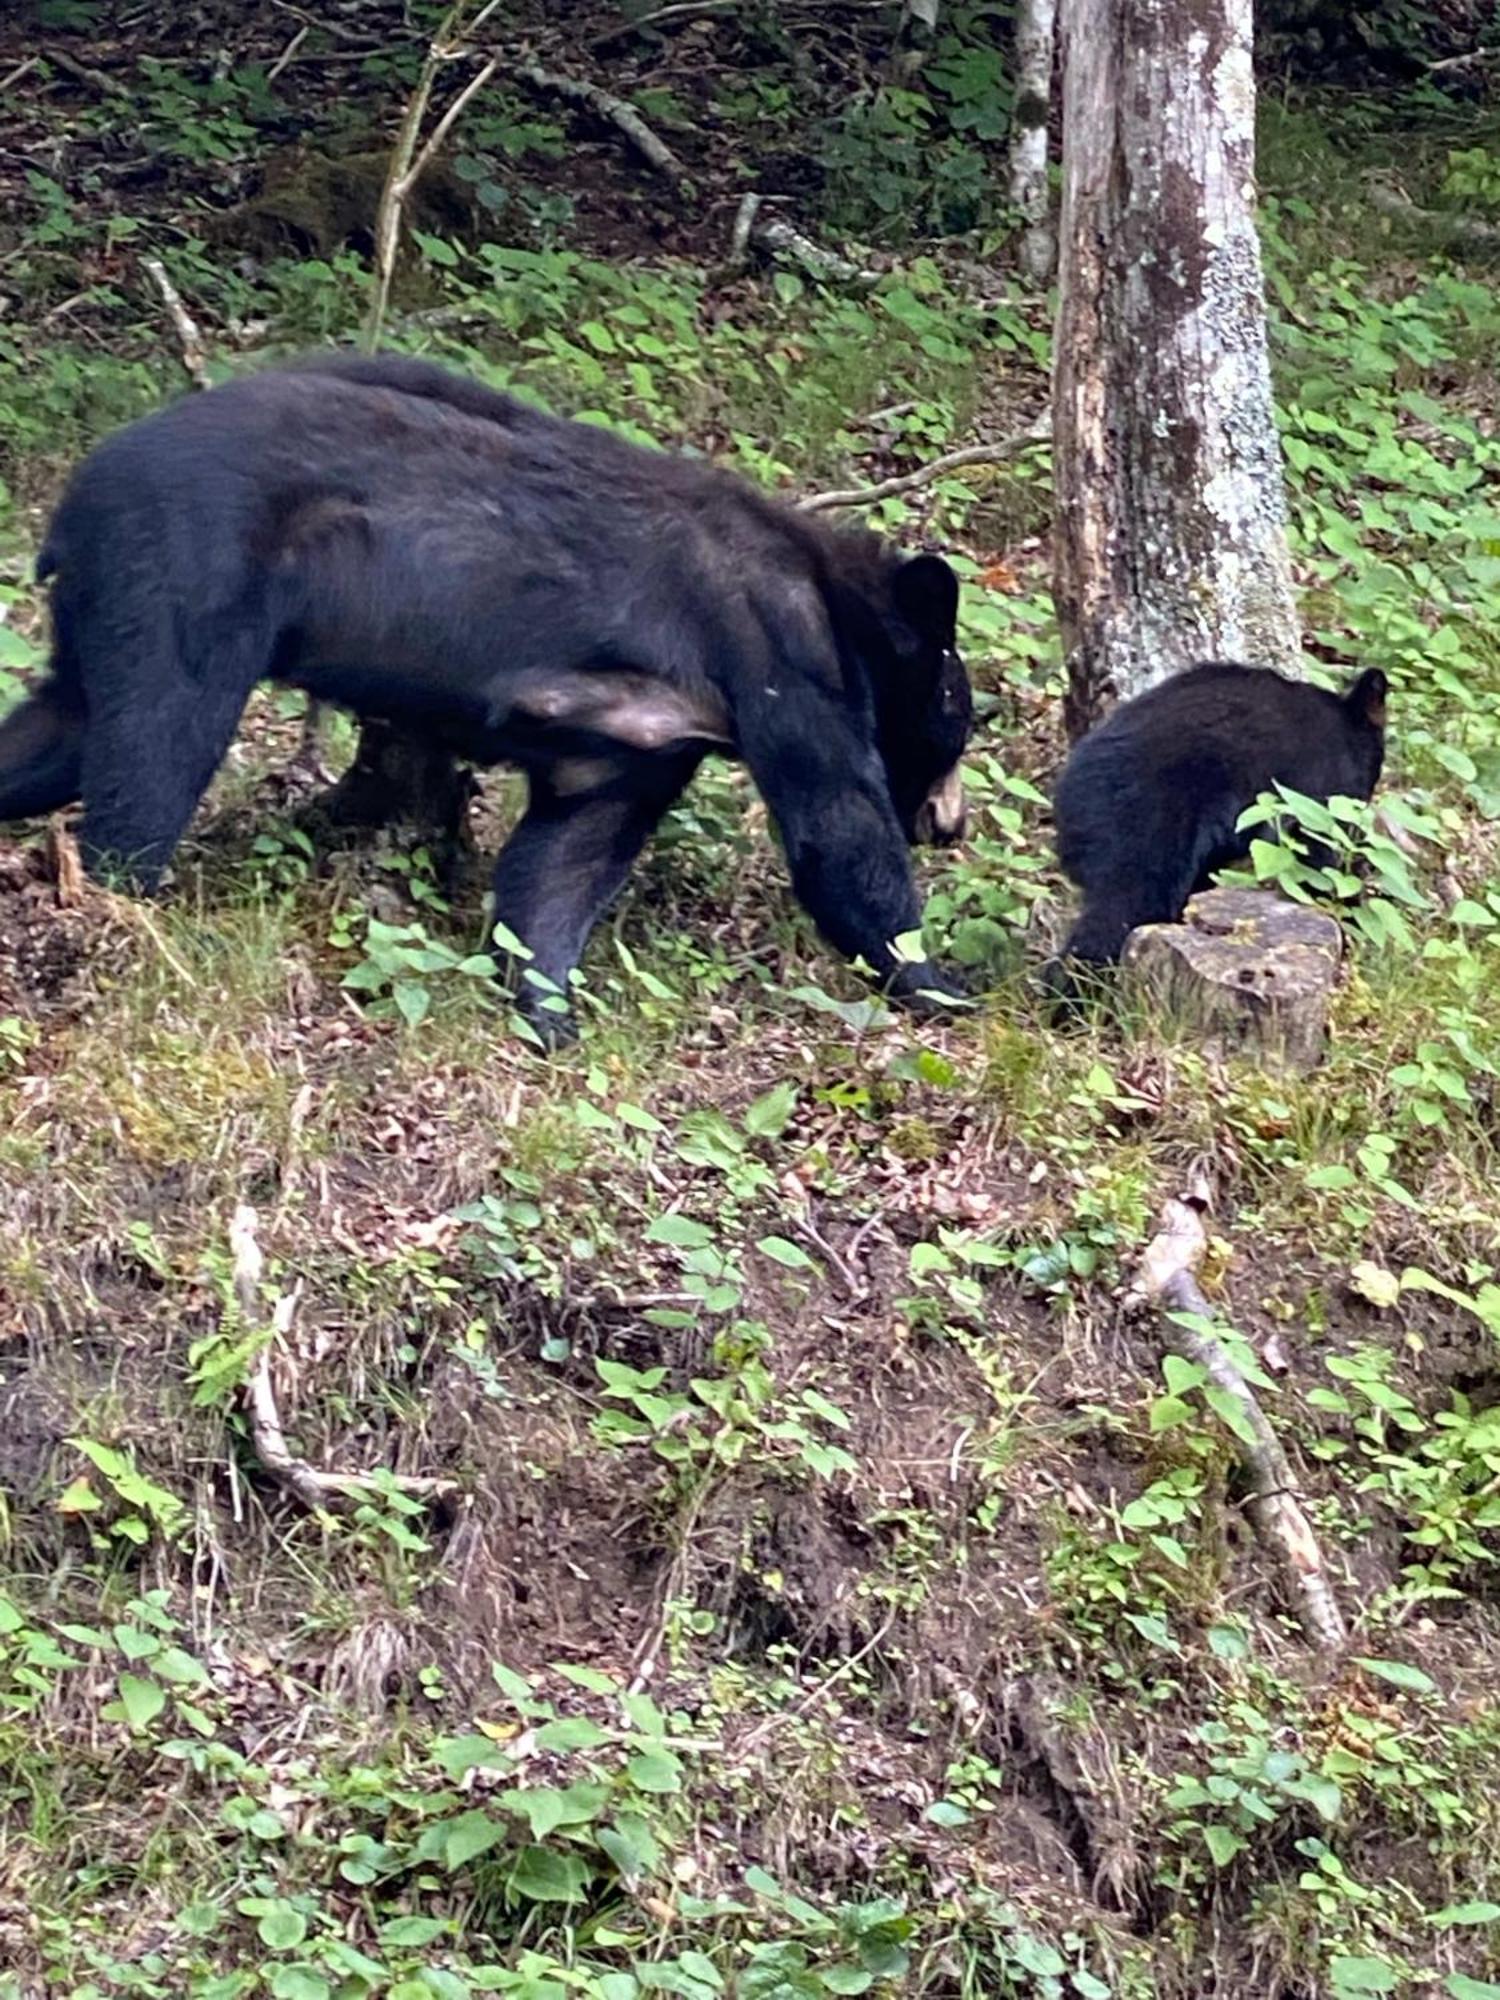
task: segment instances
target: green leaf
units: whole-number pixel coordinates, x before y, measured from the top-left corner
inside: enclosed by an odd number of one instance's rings
[[[442,1920],[420,1915],[410,1915],[394,1919],[382,1925],[380,1932],[381,1943],[390,1946],[422,1948],[444,1935],[448,1927]]]
[[[1204,1389],[1205,1400],[1229,1430],[1244,1444],[1253,1447],[1259,1444],[1255,1428],[1249,1417],[1244,1399],[1231,1391],[1209,1384]]]
[[[442,1739],[433,1746],[435,1756],[450,1781],[457,1782],[473,1769],[503,1770],[509,1768],[513,1760],[509,1749],[484,1736],[473,1734],[455,1738]]]
[[[507,1835],[505,1825],[488,1814],[477,1809],[466,1812],[446,1824],[443,1830],[442,1855],[444,1863],[450,1871],[456,1870],[494,1846]]]
[[[1106,1982],[1085,1970],[1075,1967],[1070,1973],[1070,1982],[1081,2000],[1113,2000],[1114,1989]]]
[[[789,1122],[797,1104],[798,1094],[797,1086],[789,1082],[783,1082],[754,1101],[746,1113],[743,1122],[744,1129],[751,1137],[779,1138]]]
[[[1455,2000],[1500,2000],[1500,1984],[1491,1981],[1474,1978],[1459,1972],[1448,1974],[1444,1982],[1444,1991]]]
[[[393,988],[393,998],[397,1008],[409,1027],[416,1027],[427,1017],[431,1006],[431,994],[428,988],[415,982],[400,980]]]
[[[655,1219],[647,1228],[646,1241],[688,1248],[703,1248],[713,1241],[712,1232],[702,1223],[683,1215],[669,1214]]]
[[[1192,1420],[1195,1414],[1192,1406],[1178,1397],[1169,1395],[1156,1398],[1151,1404],[1149,1414],[1149,1427],[1152,1433],[1158,1433]]]
[[[825,1991],[838,1995],[860,1995],[868,1992],[874,1981],[874,1975],[865,1969],[857,1967],[828,1967],[821,1970],[819,1976]]]
[[[1355,1663],[1377,1678],[1406,1691],[1422,1693],[1437,1693],[1436,1683],[1422,1670],[1406,1663],[1357,1656]]]
[[[540,1727],[536,1732],[535,1741],[538,1748],[553,1751],[587,1750],[598,1747],[612,1740],[610,1733],[585,1716],[559,1718]]]
[[[160,1715],[166,1704],[166,1693],[157,1683],[134,1675],[122,1673],[117,1680],[117,1688],[125,1719],[134,1732],[143,1731]]]
[[[308,1928],[306,1919],[299,1911],[287,1904],[281,1904],[262,1915],[257,1925],[257,1932],[262,1942],[271,1950],[289,1951],[300,1945],[306,1937]]]
[[[1360,1995],[1391,1992],[1398,1986],[1398,1975],[1386,1961],[1366,1957],[1334,1956],[1329,1967],[1329,1976],[1339,1995]]]
[[[681,1764],[676,1756],[665,1750],[653,1749],[640,1752],[629,1759],[627,1765],[628,1774],[638,1789],[644,1792],[663,1795],[677,1792],[681,1786]]]
[[[771,1235],[758,1240],[756,1248],[777,1263],[789,1269],[813,1270],[817,1268],[808,1254],[796,1244],[781,1236]]]
[[[1163,1378],[1170,1392],[1175,1396],[1184,1397],[1203,1385],[1207,1378],[1207,1370],[1200,1364],[1191,1361],[1180,1355],[1168,1353],[1162,1361]]]
[[[1477,1901],[1450,1905],[1429,1916],[1427,1921],[1434,1926],[1488,1924],[1500,1918],[1500,1905],[1488,1902]]]
[[[1343,1806],[1342,1792],[1334,1781],[1320,1774],[1308,1772],[1288,1783],[1285,1789],[1289,1795],[1300,1797],[1313,1806],[1324,1820],[1331,1823],[1340,1816]]]
[[[570,1903],[582,1900],[592,1873],[579,1857],[532,1845],[520,1851],[510,1877],[510,1886],[517,1893],[533,1901]]]
[[[1215,1866],[1223,1868],[1240,1852],[1244,1845],[1243,1839],[1232,1829],[1220,1824],[1209,1824],[1202,1829],[1204,1841]]]
[[[329,1981],[314,1966],[299,1962],[294,1964],[276,1968],[269,1974],[269,1990],[274,2000],[331,2000],[332,1989]]]
[[[925,1820],[940,1827],[952,1829],[968,1825],[972,1814],[952,1800],[944,1799],[934,1802],[925,1809],[923,1816]]]

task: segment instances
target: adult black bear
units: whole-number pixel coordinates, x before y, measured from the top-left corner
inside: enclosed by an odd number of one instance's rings
[[[1276,782],[1323,801],[1337,795],[1369,799],[1383,765],[1387,680],[1377,669],[1361,673],[1341,696],[1260,668],[1214,662],[1196,666],[1122,704],[1073,748],[1055,790],[1054,811],[1059,863],[1083,893],[1082,909],[1061,954],[1044,975],[1054,995],[1066,1001],[1075,991],[1066,961],[1105,964],[1117,961],[1128,933],[1140,924],[1176,921],[1189,897],[1217,871],[1246,857],[1252,835],[1235,830],[1241,813]]]
[[[476,763],[515,762],[527,772],[530,800],[495,869],[496,914],[528,947],[541,980],[564,990],[589,934],[661,818],[711,750],[743,757],[781,830],[798,896],[833,945],[867,961],[897,999],[919,1010],[952,987],[930,963],[904,963],[892,941],[920,924],[908,842],[959,838],[964,814],[957,769],[972,722],[971,688],[956,649],[957,579],[938,557],[903,558],[863,531],[831,531],[709,464],[637,447],[595,426],[556,419],[431,365],[393,357],[340,356],[264,372],[183,400],[107,438],[77,469],[52,522],[37,572],[54,580],[51,677],[0,727],[0,820],[49,811],[82,796],[84,862],[152,890],[225,752],[252,687],[264,676],[397,725]],[[571,1032],[566,1017],[540,1005],[546,988],[522,982],[521,1003],[549,1040]]]

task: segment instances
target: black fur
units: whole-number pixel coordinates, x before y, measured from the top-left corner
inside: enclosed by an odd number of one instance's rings
[[[1322,801],[1337,795],[1369,799],[1383,767],[1387,678],[1376,669],[1361,673],[1341,696],[1260,668],[1215,663],[1195,666],[1121,705],[1074,747],[1057,784],[1054,801],[1058,859],[1082,893],[1082,909],[1063,950],[1062,961],[1098,965],[1116,962],[1129,931],[1144,923],[1176,921],[1188,899],[1218,871],[1247,857],[1251,834],[1235,830],[1240,814],[1277,782]],[[1072,994],[1073,982],[1063,963],[1055,960],[1046,977],[1059,998]]]
[[[47,811],[82,796],[84,861],[152,890],[227,748],[251,689],[265,676],[397,725],[474,762],[514,761],[528,773],[531,804],[497,864],[497,916],[522,938],[544,978],[564,987],[589,933],[661,817],[713,749],[744,758],[780,829],[798,896],[832,944],[867,961],[899,1000],[920,1008],[923,990],[952,990],[931,964],[900,964],[890,942],[920,922],[907,842],[958,836],[955,812],[936,826],[931,798],[956,769],[971,726],[971,689],[955,648],[957,580],[937,557],[903,560],[868,533],[831,530],[701,461],[638,448],[594,426],[556,419],[431,365],[391,356],[316,358],[189,397],[107,438],[76,471],[52,523],[37,571],[53,578],[53,674],[0,728],[0,819]],[[566,1031],[525,988],[538,1027]]]

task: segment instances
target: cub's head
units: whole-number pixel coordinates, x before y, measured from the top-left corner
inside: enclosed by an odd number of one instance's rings
[[[959,586],[953,570],[939,557],[924,555],[893,562],[888,572],[888,590],[879,615],[878,657],[869,660],[875,702],[878,744],[896,811],[909,843],[950,844],[962,839],[967,821],[960,766],[973,724],[972,689],[955,641]]]
[[[1383,768],[1389,683],[1385,674],[1376,668],[1361,672],[1344,692],[1340,702],[1346,721],[1346,747],[1353,766],[1354,782],[1346,788],[1351,795],[1367,798],[1373,795]]]

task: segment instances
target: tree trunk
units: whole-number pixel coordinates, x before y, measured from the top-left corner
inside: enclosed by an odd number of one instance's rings
[[[1019,248],[1020,265],[1027,276],[1041,284],[1051,276],[1055,255],[1055,237],[1049,221],[1048,142],[1057,0],[1019,0],[1015,21],[1016,95],[1012,114],[1014,130],[1009,159],[1009,198],[1025,224]]]
[[[1254,116],[1250,0],[1062,0],[1063,168],[1059,307],[1054,360],[1054,456],[1057,497],[1055,595],[1068,665],[1070,734],[1081,734],[1113,700],[1133,695],[1200,658],[1238,659],[1297,672],[1301,641],[1286,549],[1282,463],[1271,398],[1260,253],[1253,216]]]

